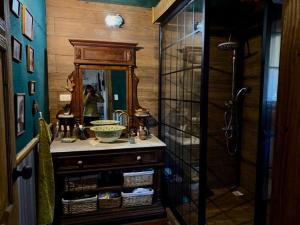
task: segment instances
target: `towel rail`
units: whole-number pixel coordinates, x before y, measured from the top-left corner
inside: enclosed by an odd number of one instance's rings
[[[28,143],[27,144],[17,155],[16,158],[16,164],[19,165],[34,149],[39,142],[39,138],[38,135],[35,137]]]
[[[18,166],[31,152],[32,151],[34,150],[36,146],[39,142],[39,137],[38,135],[34,137],[31,141],[27,143],[25,147],[18,153],[17,152],[16,159],[16,165]],[[51,130],[53,124],[51,122],[49,125]]]

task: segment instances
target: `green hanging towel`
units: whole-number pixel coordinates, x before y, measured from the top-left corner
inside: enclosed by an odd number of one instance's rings
[[[50,147],[52,136],[49,126],[44,119],[39,119],[39,148],[38,159],[39,157],[38,166],[38,225],[45,225],[53,223],[54,212],[55,198],[55,193],[54,176],[52,159],[50,151]]]

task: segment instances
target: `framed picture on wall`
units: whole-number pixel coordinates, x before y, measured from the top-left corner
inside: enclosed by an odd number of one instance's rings
[[[16,93],[15,96],[15,110],[16,128],[16,135],[19,136],[25,132],[25,93]]]
[[[19,0],[11,0],[11,10],[14,15],[18,17],[20,17],[21,8],[21,4]]]
[[[23,35],[27,37],[29,40],[33,40],[33,17],[26,7],[23,4],[22,11],[22,31]]]
[[[36,91],[36,81],[29,81],[28,84],[28,89],[29,95],[34,95]]]
[[[12,56],[13,60],[17,62],[21,62],[22,58],[22,46],[21,42],[14,37],[12,36],[11,40]]]
[[[27,45],[26,47],[26,51],[27,67],[27,71],[31,73],[35,72],[34,71],[34,50],[31,46]]]

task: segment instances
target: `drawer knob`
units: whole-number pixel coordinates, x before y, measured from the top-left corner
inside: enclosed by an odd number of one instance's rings
[[[137,161],[141,161],[142,159],[142,157],[141,156],[137,156]]]
[[[79,160],[77,163],[78,166],[81,167],[83,166],[83,161]]]

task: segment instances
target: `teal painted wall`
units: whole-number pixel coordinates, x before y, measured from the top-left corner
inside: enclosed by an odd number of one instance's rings
[[[112,104],[113,110],[120,110],[118,109],[126,110],[126,71],[111,71],[112,77],[111,75],[112,85],[113,102]],[[118,101],[114,100],[114,94],[118,94]]]
[[[14,93],[26,93],[25,102],[25,126],[26,132],[16,138],[17,152],[21,150],[38,132],[38,121],[39,115],[32,116],[32,104],[34,100],[39,104],[39,111],[43,112],[44,119],[49,120],[48,100],[48,81],[46,69],[47,61],[47,54],[46,49],[47,45],[46,40],[46,17],[45,0],[20,0],[21,3],[24,4],[33,16],[34,20],[34,31],[33,40],[31,41],[22,35],[22,16],[18,17],[11,13],[10,17],[11,27],[11,34],[19,40],[22,44],[22,60],[20,63],[12,62]],[[34,73],[28,73],[26,63],[26,45],[32,46],[34,50],[34,62],[35,64]],[[30,96],[28,92],[28,81],[35,80],[36,82],[36,91],[35,95]]]

